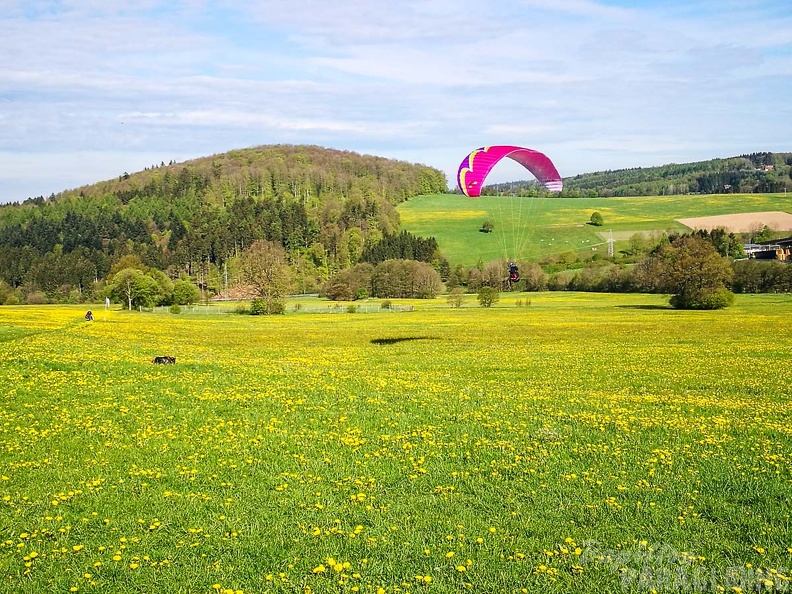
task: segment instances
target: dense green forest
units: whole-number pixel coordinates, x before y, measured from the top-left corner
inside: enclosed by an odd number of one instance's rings
[[[670,164],[654,167],[625,169],[582,174],[565,178],[562,196],[571,197],[651,196],[656,195],[744,193],[768,193],[792,190],[792,153],[761,152],[741,156],[682,164]],[[484,187],[483,194],[495,194],[504,192],[529,194],[542,192],[535,181],[518,181]]]
[[[336,270],[356,264],[363,252],[385,238],[398,235],[399,220],[395,205],[416,195],[448,190],[444,173],[426,166],[313,146],[275,145],[240,150],[181,163],[160,163],[135,174],[122,173],[117,179],[0,207],[0,280],[14,288],[24,288],[23,293],[44,292],[49,300],[92,291],[120,267],[139,261],[141,267],[163,270],[173,279],[185,274],[210,291],[219,292],[228,281],[228,262],[258,238],[281,243],[303,275],[302,286],[314,287]]]

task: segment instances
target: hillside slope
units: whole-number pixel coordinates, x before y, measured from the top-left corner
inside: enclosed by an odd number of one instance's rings
[[[458,194],[442,194],[418,197],[398,206],[403,229],[419,237],[434,237],[442,254],[452,265],[461,264],[473,266],[499,259],[539,262],[544,260],[584,258],[607,253],[607,238],[613,237],[616,251],[628,249],[632,238],[638,233],[650,238],[665,233],[683,232],[690,230],[679,222],[679,218],[772,211],[792,212],[792,192],[776,194],[691,195],[599,198],[485,196],[471,199]],[[588,224],[593,212],[599,212],[605,221],[601,227]],[[492,233],[481,232],[485,220],[492,224]]]
[[[304,259],[304,268],[325,269],[348,266],[366,243],[400,228],[395,205],[415,195],[446,191],[445,174],[431,167],[314,146],[273,145],[239,150],[185,162],[156,165],[143,171],[55,195],[0,207],[0,279],[15,287],[29,282],[49,294],[91,284],[96,279],[103,279],[123,256],[137,258],[145,265],[168,271],[172,277],[184,273],[202,278],[218,277],[227,260],[259,238],[282,243],[294,259]]]

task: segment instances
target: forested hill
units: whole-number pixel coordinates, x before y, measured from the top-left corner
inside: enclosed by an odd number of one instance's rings
[[[786,189],[792,191],[792,153],[761,152],[729,158],[722,158],[683,164],[670,164],[653,167],[624,169],[583,174],[565,178],[563,195],[571,197],[582,196],[637,196],[695,194],[782,192]],[[491,192],[520,191],[527,193],[536,191],[536,181],[522,181],[509,184],[499,184],[486,189]]]
[[[259,238],[282,243],[293,258],[303,258],[312,268],[346,267],[362,251],[364,244],[397,232],[400,225],[395,205],[413,196],[447,191],[447,181],[442,171],[426,166],[313,146],[271,145],[229,152],[182,163],[155,164],[141,172],[120,174],[117,179],[0,207],[0,280],[17,287],[26,283],[50,294],[68,287],[84,287],[95,280],[105,278],[123,256],[139,258],[144,265],[168,272],[175,278],[182,272],[198,277],[218,272],[227,260]]]

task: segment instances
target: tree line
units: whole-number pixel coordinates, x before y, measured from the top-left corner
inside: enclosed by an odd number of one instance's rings
[[[739,236],[721,229],[651,237],[636,234],[630,241],[630,247],[619,255],[611,257],[595,255],[583,262],[572,253],[548,257],[541,262],[517,262],[521,279],[516,283],[508,283],[507,261],[500,260],[469,267],[459,265],[453,268],[446,282],[448,292],[480,293],[483,288],[523,292],[544,291],[637,292],[673,295],[670,304],[675,307],[690,309],[715,309],[728,306],[732,301],[734,293],[792,292],[792,263],[744,258],[743,247]]]
[[[792,191],[792,153],[759,152],[735,157],[680,164],[612,170],[581,174],[565,178],[562,197],[608,197],[695,194],[764,193]],[[490,195],[508,193],[526,196],[543,195],[547,192],[534,181],[524,180],[515,182],[486,186],[482,193]]]

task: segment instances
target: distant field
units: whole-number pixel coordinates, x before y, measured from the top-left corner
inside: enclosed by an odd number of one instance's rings
[[[0,578],[3,592],[362,593],[529,593],[786,591],[792,556],[792,365],[792,296],[784,295],[739,296],[734,307],[719,312],[684,312],[669,309],[663,296],[560,293],[513,294],[493,308],[449,308],[444,299],[393,303],[414,311],[387,311],[371,300],[371,313],[345,313],[320,300],[289,301],[287,316],[259,317],[223,314],[221,306],[196,307],[193,315],[103,311],[89,324],[80,306],[0,307]],[[176,365],[151,365],[154,355],[175,355]]]
[[[784,212],[772,211],[774,212],[761,212],[739,213],[728,215],[721,215],[678,219],[679,222],[693,229],[704,229],[711,230],[717,228],[724,228],[732,232],[746,233],[765,226],[778,231],[792,231],[792,214]]]
[[[491,197],[469,198],[458,195],[446,194],[416,197],[398,206],[403,228],[419,236],[434,236],[438,241],[441,250],[452,263],[472,264],[500,259],[523,259],[535,261],[548,254],[558,254],[568,251],[590,254],[595,250],[604,250],[608,231],[612,229],[617,251],[636,232],[688,230],[676,219],[764,211],[780,211],[792,213],[792,195],[778,194],[662,196],[657,197],[601,198],[592,199]],[[602,213],[605,223],[603,227],[594,227],[587,224],[594,211]],[[494,232],[489,234],[478,231],[486,219],[494,223]]]

